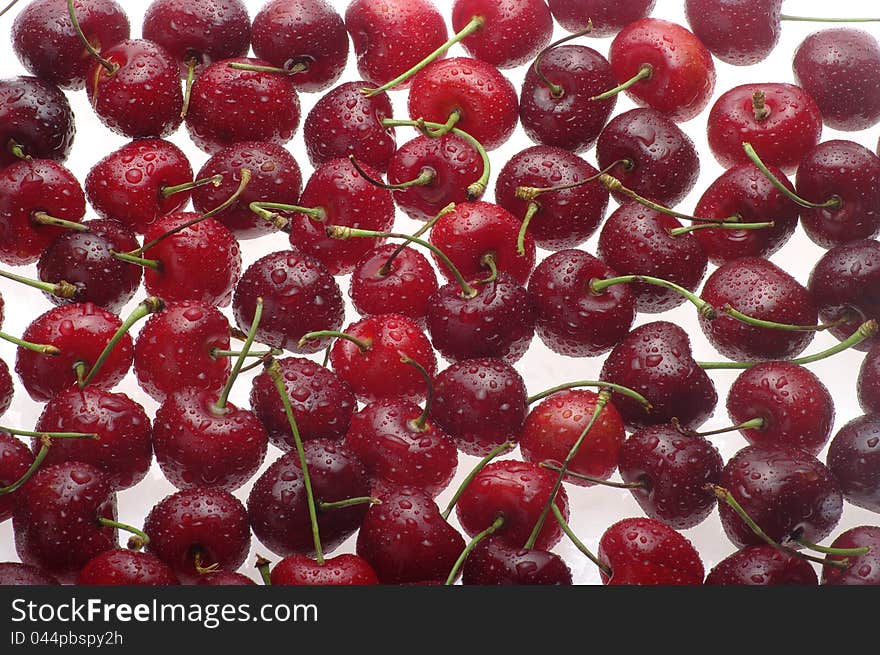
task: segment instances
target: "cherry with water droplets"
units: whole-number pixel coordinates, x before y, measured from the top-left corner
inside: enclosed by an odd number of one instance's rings
[[[685,10],[688,23],[695,34],[715,56],[725,63],[737,66],[747,66],[756,64],[766,59],[777,45],[781,32],[781,22],[780,17],[782,0],[771,0],[757,4],[751,0],[685,0]]]
[[[195,583],[198,586],[232,586],[236,587],[245,586],[256,586],[255,582],[244,574],[232,571],[224,571],[220,570],[215,572],[202,574]]]
[[[590,23],[593,27],[591,34],[596,37],[611,37],[628,24],[648,16],[653,10],[657,0],[629,0],[622,2],[615,0],[549,0],[549,5],[555,19],[566,31],[573,32],[586,29]]]
[[[2,562],[0,565],[0,585],[5,586],[39,586],[60,585],[59,580],[38,567],[16,562]]]
[[[818,577],[814,568],[808,561],[794,554],[766,544],[760,544],[740,549],[717,563],[708,573],[705,580],[705,585],[722,586],[761,586],[818,585]]]
[[[857,386],[859,403],[865,413],[875,413],[880,414],[880,347],[874,345],[864,359],[860,368]]]
[[[272,569],[270,576],[272,586],[336,586],[379,585],[379,580],[375,572],[366,560],[354,554],[342,554],[319,563],[310,557],[299,554],[292,554],[279,561]]]
[[[828,449],[826,462],[829,469],[839,484],[845,499],[851,504],[876,512],[880,511],[880,446],[880,416],[870,414],[853,419],[842,426],[832,439]]]
[[[33,454],[23,441],[8,433],[0,431],[0,488],[6,487],[15,483],[23,477],[31,465],[34,459]],[[0,496],[0,523],[11,518],[16,504],[16,494],[5,494]]]
[[[572,573],[565,561],[558,555],[547,550],[527,549],[512,546],[499,537],[491,536],[480,543],[469,555],[462,568],[462,585],[572,585]]]
[[[875,526],[859,525],[845,531],[836,537],[830,547],[846,549],[868,548],[869,552],[863,555],[843,557],[839,556],[830,556],[828,560],[849,564],[844,568],[826,564],[823,568],[821,574],[821,584],[841,586],[846,585],[880,585],[880,527]]]
[[[173,570],[159,558],[149,553],[127,549],[115,549],[102,552],[87,562],[80,571],[76,581],[76,585],[131,586],[167,586],[181,584]]]
[[[76,129],[74,118],[69,102],[63,92],[56,87],[35,77],[20,76],[0,80],[0,169],[20,160],[15,150],[20,147],[22,155],[62,162],[68,158],[72,147]]]

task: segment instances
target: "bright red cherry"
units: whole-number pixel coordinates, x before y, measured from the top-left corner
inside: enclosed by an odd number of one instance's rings
[[[546,550],[524,549],[512,546],[499,537],[491,536],[480,543],[469,555],[462,568],[462,584],[467,585],[572,585],[572,575],[568,566],[560,556]]]
[[[586,29],[591,22],[594,28],[589,34],[599,37],[613,36],[628,24],[645,17],[653,11],[657,0],[627,0],[623,2],[615,0],[549,0],[549,5],[554,17],[565,30],[575,32]]]
[[[6,487],[18,481],[26,473],[34,459],[33,454],[23,441],[6,432],[0,432],[0,487]],[[0,524],[12,517],[16,502],[17,494],[10,494],[0,495]]]
[[[854,419],[845,424],[834,436],[829,446],[826,460],[829,469],[840,485],[845,499],[852,504],[875,512],[880,511],[880,489],[876,483],[880,474],[880,415],[866,415]]]
[[[739,66],[753,65],[767,58],[779,41],[781,30],[780,16],[782,0],[768,0],[758,3],[748,0],[685,0],[685,9],[687,20],[694,33],[716,57],[728,64]]]
[[[20,148],[19,154],[36,158],[49,159],[64,162],[72,149],[75,132],[74,116],[66,96],[57,88],[37,78],[21,76],[0,80],[0,169],[16,162],[21,158],[15,152]]]
[[[153,554],[125,549],[114,549],[100,553],[86,563],[77,576],[76,584],[81,585],[166,586],[179,584],[179,580],[172,569],[160,559]]]
[[[853,557],[829,556],[830,560],[847,562],[848,566],[843,568],[827,565],[822,568],[821,585],[868,585],[875,586],[880,584],[880,540],[880,527],[874,526],[857,526],[847,530],[836,537],[830,547],[844,549],[868,548],[869,552],[864,555]]]
[[[376,573],[365,559],[353,554],[343,554],[327,559],[321,564],[310,557],[299,554],[293,554],[279,561],[272,569],[270,576],[272,586],[333,586],[378,585],[379,581]]]
[[[741,549],[720,561],[708,573],[705,580],[706,585],[766,586],[793,585],[818,585],[818,577],[814,568],[808,561],[796,555],[767,544],[760,544]]]

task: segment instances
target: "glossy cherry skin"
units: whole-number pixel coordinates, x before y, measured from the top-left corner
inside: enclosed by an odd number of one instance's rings
[[[38,567],[64,583],[72,583],[80,569],[92,558],[102,552],[118,547],[118,534],[116,528],[104,527],[98,521],[99,517],[116,521],[116,497],[108,480],[98,469],[82,462],[65,462],[40,469],[16,494],[17,498],[13,521],[16,550],[22,563]]]
[[[770,182],[768,178],[752,163],[738,165],[726,171],[711,184],[702,195],[694,211],[697,217],[724,220],[737,216],[741,222],[772,222],[773,226],[755,230],[717,229],[709,228],[696,231],[694,235],[713,264],[722,265],[740,257],[757,257],[768,258],[785,245],[794,233],[797,226],[800,209]],[[781,169],[770,167],[771,171],[783,185],[792,190],[793,186]]]
[[[251,24],[246,5],[240,0],[153,0],[144,14],[142,30],[143,37],[163,46],[179,64],[182,77],[186,78],[191,60],[197,65],[197,72],[213,62],[229,58],[246,56],[250,47]]]
[[[863,321],[880,318],[880,293],[877,288],[880,277],[880,244],[875,240],[862,240],[836,246],[821,257],[811,272],[808,287],[811,295],[818,306],[820,319],[824,322],[833,322],[849,317],[845,323],[829,330],[838,340],[844,340],[855,332]],[[858,351],[868,351],[880,342],[880,337],[874,336],[855,346]]]
[[[437,375],[434,380],[434,397],[429,417],[453,437],[459,449],[470,455],[482,457],[507,441],[517,441],[527,414],[527,392],[523,379],[511,365],[499,359],[470,359],[453,364]]]
[[[834,436],[829,446],[826,463],[829,469],[840,485],[845,499],[852,504],[876,512],[880,511],[880,447],[880,416],[870,414],[853,419],[845,424]]]
[[[610,46],[609,57],[612,69],[618,81],[622,83],[634,77],[645,64],[650,65],[653,70],[651,77],[639,81],[625,92],[637,105],[653,107],[677,123],[691,120],[704,110],[711,98],[714,89],[716,74],[711,54],[693,33],[676,23],[654,18],[645,18],[629,24],[618,33]]]
[[[194,583],[198,586],[256,586],[255,582],[243,574],[237,572],[227,571],[216,571],[218,572],[204,574]]]
[[[597,393],[587,390],[566,390],[552,395],[533,408],[528,415],[520,435],[519,444],[524,460],[536,464],[551,462],[561,465],[590,422],[596,410]],[[602,479],[609,479],[617,469],[618,453],[626,437],[622,418],[610,402],[604,408],[581,444],[576,454],[567,467],[572,472]],[[564,481],[580,486],[590,486],[594,483],[572,477],[566,477]]]
[[[549,50],[526,72],[520,96],[520,121],[528,137],[536,143],[563,148],[580,154],[594,144],[616,105],[617,96],[597,102],[590,99],[617,85],[608,60],[592,48],[578,45],[562,45]],[[536,66],[548,81],[562,89],[561,95],[549,87],[538,74]]]
[[[151,315],[139,330],[135,343],[134,358],[134,371],[140,388],[158,403],[162,403],[168,395],[181,389],[194,388],[205,390],[216,390],[222,388],[231,370],[231,359],[227,357],[215,357],[214,350],[230,350],[230,336],[228,320],[216,307],[200,301],[168,302],[161,311]]]
[[[169,565],[183,584],[194,584],[202,575],[201,569],[216,568],[233,571],[239,568],[247,556],[251,543],[251,538],[246,509],[236,497],[224,490],[196,488],[175,493],[164,498],[152,507],[145,520],[144,531],[151,537],[146,549]]]
[[[475,297],[465,297],[458,283],[451,283],[442,287],[430,298],[426,318],[427,329],[433,345],[448,362],[484,357],[499,358],[512,363],[518,360],[525,354],[534,336],[536,316],[532,301],[527,290],[510,276],[500,271],[495,281],[489,282],[476,281],[472,286],[477,293]]]
[[[672,237],[670,231],[683,227],[677,219],[645,207],[636,202],[628,202],[620,207],[607,218],[600,234],[597,253],[602,260],[621,275],[643,275],[655,277],[673,282],[693,292],[697,290],[705,275],[708,263],[707,256],[693,232]],[[686,300],[679,292],[643,282],[628,285],[635,298],[636,311],[645,313],[660,314],[683,304]]]
[[[609,198],[608,192],[598,183],[587,183],[579,187],[540,194],[535,201],[541,207],[529,224],[529,232],[538,247],[548,250],[559,250],[577,247],[591,237],[605,216]],[[495,190],[495,198],[499,205],[520,219],[525,218],[530,202],[516,197],[518,187],[549,188],[577,184],[598,175],[598,171],[580,157],[564,149],[547,146],[533,146],[522,151],[512,157],[498,174]]]
[[[832,532],[841,518],[843,502],[840,486],[826,466],[807,452],[796,448],[777,446],[772,447],[746,446],[727,461],[721,475],[721,486],[728,490],[753,521],[773,540],[782,545],[799,548],[798,539],[802,538],[814,544],[819,543]],[[742,520],[727,503],[721,502],[719,508],[722,526],[729,539],[739,548],[764,543]]]
[[[349,38],[342,18],[327,0],[272,0],[264,5],[254,18],[252,39],[255,55],[277,67],[287,69],[299,64],[305,64],[308,69],[291,77],[299,92],[317,92],[326,90],[340,78],[345,68],[349,51]]]
[[[141,268],[121,261],[112,256],[113,252],[130,252],[141,246],[133,233],[119,222],[99,219],[85,222],[89,232],[66,230],[44,250],[37,264],[38,277],[45,282],[53,283],[63,279],[77,287],[73,298],[68,300],[45,292],[45,297],[56,306],[73,302],[91,302],[113,313],[119,313],[134,296],[140,286],[142,275]]]
[[[10,266],[22,266],[36,262],[45,248],[64,232],[63,228],[39,224],[34,218],[35,212],[44,212],[54,217],[78,223],[82,221],[85,211],[85,197],[79,183],[72,172],[60,164],[50,160],[24,160],[0,170],[0,261]]]
[[[26,473],[34,459],[33,454],[23,441],[5,432],[0,432],[0,487],[6,487],[16,482]],[[16,502],[17,494],[13,493],[0,496],[0,524],[12,517]]]
[[[801,209],[801,223],[809,238],[823,248],[830,248],[845,242],[876,237],[880,230],[880,158],[867,148],[853,141],[835,140],[821,143],[807,153],[799,166],[796,181],[797,192],[803,199],[821,204],[837,196],[843,203],[837,208]]]
[[[320,221],[305,214],[295,214],[291,217],[289,241],[293,247],[322,261],[334,275],[346,275],[352,272],[359,259],[377,244],[375,240],[366,238],[334,239],[327,234],[327,226],[338,226],[383,232],[391,230],[394,224],[394,203],[390,191],[375,186],[362,177],[348,159],[336,159],[325,163],[312,174],[302,194],[299,205],[309,208],[320,208],[322,215]],[[368,168],[364,171],[374,178],[379,177],[379,173]]]
[[[748,325],[720,312],[727,305],[747,315],[758,319],[793,325],[809,326],[816,325],[819,313],[813,295],[788,273],[766,259],[749,257],[734,260],[720,267],[708,277],[700,296],[720,313],[712,321],[701,313],[699,319],[703,332],[719,353],[733,361],[764,361],[796,358],[808,346],[815,336],[815,331],[789,331]]]
[[[298,554],[293,554],[282,559],[273,567],[270,576],[272,586],[336,586],[379,585],[379,580],[375,572],[366,560],[354,554],[343,554],[327,559],[321,564],[310,557]]]
[[[183,97],[177,63],[163,47],[145,39],[128,39],[102,51],[101,56],[117,69],[111,74],[97,59],[91,63],[87,77],[86,90],[89,100],[102,123],[112,131],[129,138],[148,137],[165,137],[175,132],[182,122]]]
[[[232,232],[216,219],[207,218],[172,235],[144,251],[142,256],[159,262],[160,269],[146,268],[144,272],[144,285],[149,294],[170,301],[197,300],[220,307],[226,306],[231,302],[234,288],[241,274],[242,258],[238,243]],[[176,212],[163,218],[147,230],[144,237],[145,243],[149,243],[188,222],[198,218],[199,214],[192,212]]]
[[[17,562],[4,562],[0,564],[0,585],[5,586],[37,586],[60,585],[58,579],[37,567]]]
[[[654,518],[625,518],[606,529],[600,540],[597,557],[611,567],[612,573],[610,579],[605,572],[601,572],[602,583],[608,585],[637,585],[641,586],[658,585],[699,585],[703,583],[705,571],[699,554],[688,539],[665,523]]]
[[[586,29],[590,21],[594,29],[588,34],[598,37],[607,37],[615,34],[628,24],[645,17],[653,11],[657,0],[628,0],[624,3],[613,0],[549,0],[549,5],[555,19],[565,29],[571,33]]]
[[[861,408],[866,413],[880,413],[880,348],[875,346],[871,348],[861,365],[857,385],[858,397]]]
[[[240,186],[244,169],[251,171],[250,181],[233,205],[212,216],[231,230],[237,239],[250,239],[275,232],[276,228],[248,208],[252,202],[274,202],[288,204],[298,204],[302,188],[302,173],[297,162],[287,149],[271,142],[243,142],[231,145],[214,154],[198,171],[198,179],[206,179],[222,174],[223,182],[218,186],[208,184],[193,190],[193,205],[197,212],[206,213],[220,206],[236,193]]]
[[[471,135],[488,150],[497,149],[509,140],[518,124],[518,97],[513,84],[493,66],[481,60],[461,57],[435,61],[413,77],[408,100],[408,111],[413,120],[421,118],[441,124],[446,123],[452,113],[457,111],[461,114],[456,127]]]
[[[560,556],[545,550],[531,549],[527,550],[512,546],[499,537],[491,536],[480,542],[467,558],[462,568],[462,584],[467,585],[572,585],[572,575],[568,566]]]
[[[520,227],[520,220],[499,205],[478,201],[458,204],[454,211],[444,214],[434,225],[430,234],[430,242],[446,254],[466,280],[475,280],[487,277],[490,270],[484,262],[484,257],[491,254],[498,270],[510,274],[519,284],[525,284],[535,266],[536,256],[534,239],[527,235],[524,245],[525,254],[520,255],[517,250],[517,239]],[[442,261],[434,254],[434,259],[443,275],[450,283],[456,279]]]
[[[85,190],[90,204],[101,217],[118,221],[141,235],[162,217],[184,207],[190,199],[190,191],[184,191],[164,197],[162,192],[166,188],[193,182],[193,171],[185,153],[177,146],[165,139],[147,138],[130,142],[106,156],[91,168],[85,180]]]
[[[519,548],[528,540],[550,496],[558,475],[533,463],[511,460],[490,462],[477,474],[463,492],[456,506],[456,514],[463,529],[471,537],[491,526],[498,517],[504,517],[504,524],[494,533],[510,545]],[[562,533],[558,523],[550,515],[539,532],[535,545],[537,549],[548,550],[560,541]],[[568,497],[564,488],[559,487],[554,503],[567,521],[569,510]]]
[[[846,549],[868,547],[870,552],[861,556],[845,558],[831,555],[829,559],[840,561],[845,560],[850,565],[846,568],[826,565],[822,568],[821,579],[821,585],[870,585],[875,586],[880,584],[880,542],[880,527],[874,526],[858,526],[845,531],[837,536],[832,543],[831,547]]]
[[[297,553],[313,557],[315,553],[303,476],[297,451],[291,451],[274,462],[255,481],[247,500],[248,513],[254,535],[264,546],[277,555],[284,557]],[[322,502],[333,502],[370,495],[370,478],[364,466],[349,449],[341,444],[322,439],[306,442],[303,446],[316,505]],[[358,529],[368,512],[369,504],[361,504],[348,507],[323,510],[317,509],[317,518],[323,551],[330,554]]]
[[[662,205],[675,206],[695,187],[700,169],[699,158],[692,140],[675,123],[658,111],[650,108],[637,108],[615,116],[600,133],[596,146],[596,155],[599,166],[603,171],[614,165],[609,174],[620,180],[624,186]],[[625,163],[613,165],[621,160]]]
[[[762,428],[740,431],[750,444],[771,447],[777,445],[799,447],[817,457],[830,438],[835,416],[834,402],[829,391],[817,376],[805,368],[788,362],[766,362],[748,369],[739,375],[731,387],[727,400],[727,411],[734,425],[759,418],[765,422]]]
[[[689,529],[703,522],[716,507],[715,497],[705,489],[705,485],[718,483],[724,463],[718,449],[707,439],[698,435],[684,435],[669,424],[664,424],[641,429],[633,433],[621,446],[618,456],[618,466],[622,480],[627,483],[636,483],[642,486],[629,489],[633,497],[648,517],[662,521],[677,530]]]
[[[193,85],[186,121],[187,130],[194,143],[205,152],[212,154],[233,143],[244,141],[268,141],[281,145],[291,140],[299,125],[301,116],[300,102],[292,80],[287,75],[230,68],[229,63],[239,63],[260,66],[270,66],[268,62],[259,59],[236,57],[215,62],[204,69]],[[234,104],[227,101],[231,97],[236,99]]]
[[[595,257],[582,250],[567,249],[552,254],[540,263],[531,277],[528,289],[537,313],[536,332],[545,345],[556,353],[571,357],[592,357],[606,353],[627,334],[635,317],[635,299],[627,284],[613,285],[600,294],[595,294],[589,289],[592,279],[608,279],[618,276],[617,272]]]
[[[382,504],[371,506],[364,519],[357,536],[356,552],[372,566],[382,584],[401,584],[445,581],[465,546],[465,541],[461,534],[443,518],[437,505],[425,491],[409,487],[400,487],[388,490],[381,498]]]
[[[114,549],[102,552],[87,562],[80,571],[76,581],[76,585],[129,586],[167,586],[180,584],[174,570],[153,554],[125,549]]]
[[[90,303],[76,303],[51,309],[33,320],[25,330],[23,339],[29,342],[56,346],[61,352],[58,356],[48,356],[18,347],[15,370],[32,399],[37,402],[46,402],[63,390],[76,384],[75,363],[85,361],[87,370],[94,363],[112,337],[123,323],[117,316]],[[121,381],[131,367],[133,356],[133,340],[127,333],[111,352],[90,384],[110,389]]]
[[[821,112],[825,124],[833,129],[845,131],[857,131],[869,128],[880,122],[880,93],[873,82],[880,73],[880,44],[872,34],[861,29],[845,28],[835,28],[817,31],[809,35],[798,47],[794,54],[793,67],[796,80],[815,100]]]
[[[371,85],[363,80],[344,83],[323,94],[312,107],[305,120],[303,134],[310,163],[316,168],[332,160],[353,155],[359,163],[364,164],[384,173],[387,169],[396,147],[394,128],[385,128],[381,123],[382,119],[393,118],[393,109],[387,92],[368,97],[361,91]]]
[[[7,412],[10,406],[14,395],[14,384],[8,366],[4,360],[0,359],[0,417]]]
[[[357,68],[362,78],[378,85],[386,83],[413,67],[438,48],[446,41],[447,31],[444,18],[430,0],[391,0],[378,4],[369,0],[352,0],[345,11],[345,23],[352,40],[357,60]],[[397,88],[406,88],[404,84]]]
[[[331,339],[319,339],[308,341],[301,346],[297,343],[307,333],[320,330],[338,330],[343,324],[345,307],[340,289],[329,270],[315,258],[294,249],[267,254],[249,266],[239,280],[233,300],[233,310],[237,326],[246,333],[250,327],[259,297],[264,301],[263,315],[255,337],[258,342],[302,354],[315,353],[327,347]]]
[[[70,19],[67,3],[56,0],[35,0],[22,7],[12,26],[12,45],[17,57],[30,73],[49,83],[68,90],[79,90],[84,88],[89,67],[92,61]],[[130,24],[123,7],[113,0],[77,0],[74,5],[77,21],[86,38],[100,51],[130,37]]]
[[[781,32],[780,16],[782,0],[769,0],[759,3],[748,0],[685,0],[685,9],[688,25],[713,55],[728,64],[739,66],[750,66],[766,59],[778,43]]]
[[[455,442],[436,424],[429,419],[421,429],[417,423],[423,410],[410,401],[386,400],[369,404],[353,416],[351,426],[345,437],[345,444],[365,465],[380,496],[385,489],[396,486],[410,486],[424,490],[433,498],[440,494],[450,483],[455,474],[458,462],[458,455]]]
[[[718,399],[714,383],[705,371],[697,365],[693,358],[688,334],[680,327],[667,321],[658,321],[645,324],[634,329],[609,354],[602,369],[600,379],[622,385],[641,393],[653,405],[650,412],[634,400],[617,394],[612,399],[628,428],[635,429],[668,423],[675,417],[686,428],[696,429],[712,415]]]
[[[48,159],[64,162],[71,151],[76,130],[72,110],[64,93],[50,84],[34,77],[22,76],[0,80],[0,169],[19,161],[9,148],[11,140],[23,147],[24,153],[35,158]]]
[[[79,461],[89,464],[102,471],[114,492],[132,487],[145,478],[151,466],[153,457],[153,431],[150,419],[141,405],[125,394],[112,392],[90,385],[82,389],[74,387],[61,392],[46,404],[37,422],[36,430],[42,432],[76,432],[98,435],[98,439],[54,439],[45,461],[46,465],[71,461]],[[40,439],[33,439],[33,450],[35,455],[41,448]]]
[[[705,580],[705,585],[768,586],[797,585],[818,585],[818,577],[814,568],[808,561],[796,555],[766,544],[761,544],[744,548],[733,553],[716,564],[708,573]]]
[[[462,41],[463,46],[470,56],[486,61],[496,67],[502,69],[519,67],[530,61],[549,43],[553,33],[553,21],[549,8],[543,0],[456,0],[452,7],[452,27],[455,32],[462,30],[475,15],[483,18],[485,23],[482,28]]]

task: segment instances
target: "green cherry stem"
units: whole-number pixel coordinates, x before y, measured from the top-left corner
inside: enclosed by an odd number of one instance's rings
[[[368,496],[356,497],[338,501],[318,501],[318,510],[322,512],[342,509],[365,504],[374,505],[381,505],[381,500],[377,498]]]
[[[653,75],[653,66],[647,63],[642,65],[636,75],[619,85],[603,93],[589,99],[595,101],[600,101],[609,99],[630,88],[640,81],[645,80],[649,80]]]
[[[259,359],[267,357],[277,357],[283,355],[283,350],[278,348],[272,348],[271,350],[265,351],[255,351],[251,352],[213,349],[210,353],[210,355],[213,359],[237,357],[244,356],[248,358],[255,358]]]
[[[605,279],[594,278],[590,281],[589,286],[592,293],[600,295],[608,288],[617,284],[639,282],[649,284],[676,291],[694,305],[702,316],[710,320],[716,318],[716,311],[710,304],[692,292],[673,282],[650,276],[636,275],[628,275]]]
[[[554,503],[551,509],[557,522],[564,533],[576,548],[600,569],[608,578],[612,578],[612,570],[607,564],[598,559],[586,545],[579,539],[563,516],[559,509]]]
[[[1,331],[0,332],[0,339],[4,340],[31,351],[50,356],[57,356],[61,354],[61,352],[55,345],[41,344],[35,344],[18,338]]]
[[[644,396],[629,388],[616,384],[599,380],[583,380],[565,383],[531,396],[527,400],[527,404],[531,405],[556,393],[567,390],[585,387],[595,387],[606,388],[614,392],[628,397],[638,402],[644,406],[646,410],[650,412],[652,408],[651,404]]]
[[[110,251],[111,256],[115,259],[157,271],[162,271],[162,266],[160,261],[155,259],[149,259],[126,253],[114,251]]]
[[[412,237],[419,238],[431,230],[438,221],[444,216],[455,211],[456,206],[455,203],[451,203],[445,207],[435,216],[424,224],[421,228],[411,235]],[[391,271],[391,266],[394,260],[407,248],[411,245],[411,241],[404,240],[389,257],[379,270],[378,274],[383,277],[387,276]]]
[[[569,471],[565,474],[571,478],[585,481],[602,486],[620,489],[640,489],[645,488],[645,484],[640,482],[616,482],[585,474]],[[563,470],[560,466],[552,462],[542,462],[538,465],[548,470],[559,473]],[[557,507],[554,503],[553,507]]]
[[[185,85],[183,104],[180,117],[183,121],[186,118],[189,108],[195,74],[195,69],[198,64],[196,57],[190,57],[186,60],[187,70],[187,75]]]
[[[232,370],[216,403],[213,405],[212,410],[216,415],[224,415],[227,411],[227,406],[228,399],[234,384],[241,371],[253,345],[258,327],[263,313],[263,299],[259,296],[256,301],[256,306],[250,329],[248,335],[241,352],[234,363]]]
[[[453,585],[464,563],[473,550],[485,539],[493,534],[503,526],[505,520],[503,516],[499,516],[495,520],[489,527],[475,535],[462,552],[454,564],[444,584],[447,586]]]
[[[77,288],[72,284],[66,281],[61,281],[57,283],[51,283],[33,279],[22,276],[6,271],[0,270],[0,277],[14,281],[39,290],[56,297],[69,300],[74,298],[76,294]]]
[[[483,267],[488,269],[489,273],[488,277],[476,281],[475,284],[479,284],[481,285],[494,283],[497,280],[498,270],[495,259],[495,255],[492,251],[483,255],[480,260]]]
[[[699,432],[682,426],[678,418],[673,416],[671,423],[675,430],[681,434],[690,437],[707,437],[730,433],[731,432],[747,430],[763,430],[766,426],[766,421],[762,418],[754,418],[734,426],[703,432]]]
[[[409,427],[417,432],[425,432],[427,423],[434,397],[434,391],[433,382],[429,373],[422,365],[405,354],[401,352],[400,357],[401,362],[414,368],[425,381],[427,389],[427,395],[424,409],[419,417],[409,422]]]
[[[550,51],[566,43],[586,35],[593,31],[592,19],[588,19],[587,27],[577,32],[571,34],[552,43],[545,48],[538,54],[532,67],[535,74],[542,83],[550,90],[550,94],[553,99],[558,100],[564,96],[565,92],[564,88],[548,80],[541,68],[544,56]]]
[[[796,16],[784,14],[780,15],[780,20],[794,22],[814,22],[837,23],[853,23],[876,22],[880,22],[880,18],[849,18],[817,17]]]
[[[347,340],[355,344],[359,349],[361,353],[365,353],[369,351],[372,345],[371,342],[358,339],[358,338],[340,331],[328,330],[318,331],[305,334],[298,342],[301,347],[310,341],[325,338],[335,338]]]
[[[844,319],[832,323],[810,326],[803,326],[786,324],[754,318],[746,315],[738,311],[728,304],[721,307],[721,312],[741,322],[746,323],[755,327],[759,327],[786,331],[813,332],[826,331],[849,321]]]
[[[81,40],[85,48],[91,56],[99,62],[106,70],[109,75],[114,75],[118,69],[119,66],[103,58],[100,54],[89,41],[83,32],[77,18],[73,0],[67,0],[68,12],[74,29]]]
[[[258,65],[241,62],[232,62],[227,64],[228,68],[239,70],[255,72],[262,72],[279,74],[284,75],[293,75],[305,72],[309,69],[309,65],[303,62],[292,65],[290,68],[285,68],[270,66]]]
[[[51,439],[86,439],[99,440],[99,435],[95,433],[67,432],[43,432],[22,430],[13,428],[4,427],[0,427],[0,433],[5,433],[16,436],[38,438],[47,437]]]
[[[257,568],[259,572],[264,585],[267,586],[271,586],[271,561],[259,554],[256,555],[255,568]]]
[[[424,166],[417,177],[407,182],[394,184],[388,184],[374,178],[367,173],[357,161],[354,155],[349,155],[349,159],[355,169],[360,176],[372,185],[381,188],[388,190],[404,190],[420,186],[426,186],[432,183],[436,178],[436,174],[434,170]]]
[[[842,204],[842,200],[839,196],[834,195],[826,201],[821,203],[815,203],[802,198],[785,185],[771,172],[750,143],[744,142],[742,145],[743,149],[748,157],[752,162],[773,185],[784,195],[793,202],[798,205],[805,208],[830,209],[839,209]]]
[[[458,109],[454,109],[450,114],[446,122],[438,128],[430,128],[426,126],[424,128],[430,138],[438,138],[450,133],[461,119],[461,111]]]
[[[672,238],[677,237],[697,231],[711,229],[744,230],[748,231],[773,228],[776,224],[773,222],[743,222],[722,221],[715,223],[706,222],[694,225],[680,227],[669,230],[668,233]]]
[[[160,190],[160,194],[163,198],[167,198],[178,193],[189,191],[202,186],[213,185],[215,188],[220,186],[223,181],[223,176],[219,174],[209,177],[172,186],[163,186]]]
[[[483,470],[489,463],[501,455],[515,448],[515,443],[508,441],[495,448],[479,462],[469,473],[459,486],[441,515],[447,521],[461,496],[479,472]]]
[[[845,557],[857,557],[865,555],[871,551],[871,547],[845,548],[837,548],[824,546],[813,543],[802,537],[799,537],[794,540],[807,549],[827,555]]]
[[[57,438],[84,439],[98,439],[98,434],[74,433],[32,433],[21,431],[0,428],[0,431],[21,436],[30,436],[40,438],[41,447],[30,466],[20,478],[8,486],[0,487],[0,496],[6,495],[15,491],[25,484],[37,471],[47,456],[52,444],[52,439]]]
[[[15,157],[22,160],[30,160],[33,158],[26,153],[23,146],[14,139],[10,139],[7,143],[7,150]]]
[[[284,229],[289,227],[289,220],[281,216],[278,212],[291,213],[301,213],[313,220],[322,222],[326,220],[326,211],[322,208],[308,208],[290,204],[267,202],[254,202],[249,205],[250,210],[279,229]]]
[[[133,534],[128,543],[128,548],[132,550],[139,550],[151,542],[149,536],[143,531],[133,526],[100,516],[97,520],[99,524],[105,527],[115,528]]]
[[[60,227],[65,229],[82,232],[89,232],[89,227],[80,223],[54,217],[44,212],[38,211],[31,214],[31,219],[36,223],[40,225]]]

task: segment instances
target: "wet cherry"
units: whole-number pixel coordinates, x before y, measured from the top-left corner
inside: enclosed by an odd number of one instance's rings
[[[17,146],[21,149],[21,154],[36,158],[49,159],[62,162],[67,159],[71,151],[75,134],[74,118],[69,102],[62,91],[48,83],[33,77],[20,76],[0,80],[0,169],[18,161],[19,157],[15,153]]]
[[[613,36],[628,24],[645,17],[653,11],[657,0],[628,0],[624,2],[619,2],[615,0],[549,0],[549,5],[554,17],[562,27],[570,32],[574,32],[585,29],[591,21],[593,28],[592,35],[599,37]]]
[[[153,554],[125,549],[115,549],[102,552],[87,562],[80,571],[76,581],[76,585],[129,586],[135,585],[144,586],[159,586],[178,585],[179,581],[173,570],[160,559]]]
[[[708,573],[705,580],[705,585],[769,586],[794,585],[818,585],[818,577],[814,568],[808,561],[796,555],[767,544],[761,544],[744,548],[733,553],[716,564]]]
[[[880,509],[880,493],[877,483],[880,470],[880,419],[877,415],[867,415],[853,419],[845,424],[833,437],[829,446],[826,460],[829,469],[840,485],[845,499],[852,504],[876,512]]]

